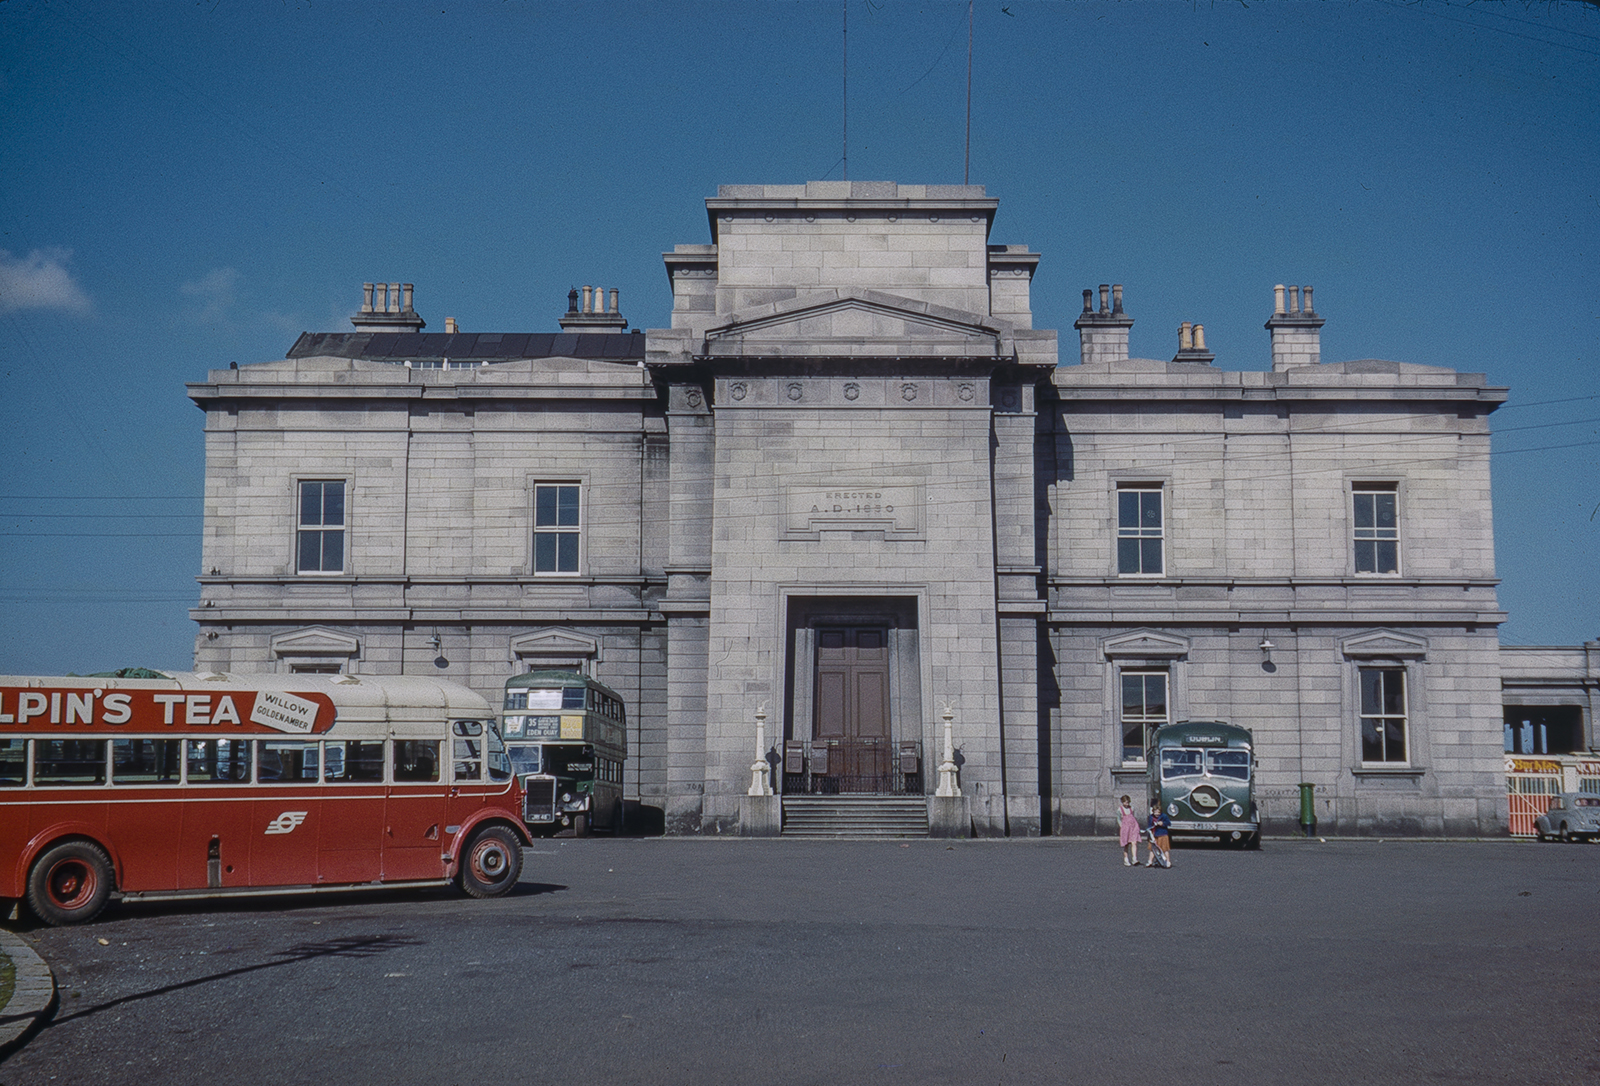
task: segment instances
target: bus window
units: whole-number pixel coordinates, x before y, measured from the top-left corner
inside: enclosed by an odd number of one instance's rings
[[[187,781],[199,784],[222,783],[249,783],[251,775],[252,740],[221,739],[217,740],[187,740]]]
[[[563,691],[558,688],[539,688],[537,689],[528,689],[524,692],[507,692],[506,709],[547,710],[563,708]],[[514,706],[511,703],[514,697],[520,703]]]
[[[319,744],[313,741],[281,740],[263,740],[258,742],[257,783],[275,783],[292,784],[317,781],[318,776]]]
[[[12,787],[24,784],[26,772],[26,739],[6,739],[0,741],[0,787]]]
[[[500,734],[498,724],[490,720],[487,737],[488,741],[487,767],[490,781],[504,781],[509,779],[512,771],[505,744]]]
[[[439,782],[439,742],[430,740],[395,740],[393,754],[394,778],[395,782]]]
[[[113,784],[150,783],[178,783],[180,779],[180,740],[160,739],[117,739],[112,741]]]
[[[508,689],[505,693],[503,704],[503,709],[507,711],[518,711],[527,709],[528,691],[524,689]]]
[[[482,771],[483,744],[481,738],[483,729],[481,721],[457,720],[452,722],[453,746],[453,760],[452,779],[456,781],[476,781],[481,779]]]
[[[1249,780],[1250,770],[1250,755],[1248,751],[1234,750],[1209,750],[1207,754],[1207,770],[1211,775],[1227,777],[1245,781]]]
[[[381,782],[383,778],[383,743],[379,741],[331,741],[324,744],[325,780],[329,782]]]
[[[66,785],[103,784],[105,779],[106,740],[77,740],[39,739],[34,741],[34,783],[40,785]]]
[[[1161,779],[1169,779],[1188,776],[1198,776],[1202,774],[1202,751],[1193,749],[1163,749],[1161,753]]]
[[[533,743],[512,743],[507,745],[507,752],[514,772],[518,774],[536,774],[541,772],[540,745]]]
[[[563,690],[561,707],[565,709],[584,710],[586,706],[586,687],[570,687]]]

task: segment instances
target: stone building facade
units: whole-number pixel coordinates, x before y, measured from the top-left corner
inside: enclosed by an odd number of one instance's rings
[[[673,294],[672,327],[628,334],[614,291],[573,294],[560,333],[425,333],[407,284],[369,288],[353,332],[304,334],[284,360],[213,371],[189,393],[206,414],[206,517],[197,668],[443,673],[496,700],[504,679],[533,665],[581,666],[618,691],[630,705],[627,796],[674,833],[733,833],[747,825],[756,711],[764,711],[779,790],[838,776],[931,793],[947,708],[958,753],[963,830],[982,835],[1100,832],[1112,823],[1114,797],[1143,780],[1142,734],[1163,720],[1228,720],[1254,729],[1268,830],[1293,826],[1300,782],[1314,784],[1322,833],[1503,834],[1506,823],[1487,419],[1506,394],[1476,374],[1382,361],[1322,363],[1310,288],[1277,288],[1267,325],[1271,370],[1218,368],[1199,326],[1184,325],[1173,360],[1130,359],[1122,287],[1085,291],[1078,363],[1060,364],[1056,332],[1032,328],[1031,285],[1039,254],[989,241],[997,205],[980,187],[816,182],[791,186],[725,186],[706,203],[711,239],[663,255]]]

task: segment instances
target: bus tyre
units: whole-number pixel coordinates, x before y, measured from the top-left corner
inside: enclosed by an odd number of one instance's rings
[[[113,887],[113,872],[109,857],[99,846],[87,841],[69,841],[52,847],[37,859],[30,871],[27,884],[27,898],[30,909],[44,922],[57,926],[86,922],[98,915],[107,903]]]
[[[589,814],[586,812],[581,812],[573,815],[573,826],[574,836],[578,838],[584,838],[589,836],[590,823]]]
[[[521,843],[514,831],[504,826],[489,826],[476,835],[468,845],[460,876],[461,886],[465,893],[476,898],[499,896],[509,891],[517,882],[521,872],[523,852]]]

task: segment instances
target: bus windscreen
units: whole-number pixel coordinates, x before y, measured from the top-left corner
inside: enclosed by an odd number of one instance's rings
[[[1189,776],[1198,776],[1202,774],[1202,751],[1193,749],[1165,749],[1161,752],[1161,772],[1163,780]]]

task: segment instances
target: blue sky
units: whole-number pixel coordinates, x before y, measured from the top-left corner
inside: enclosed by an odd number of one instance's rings
[[[347,331],[364,281],[410,281],[431,331],[452,315],[469,331],[552,331],[572,284],[616,286],[633,326],[665,327],[671,299],[659,254],[677,243],[709,241],[703,203],[719,183],[791,183],[842,176],[841,2],[709,3],[191,3],[166,5],[7,0],[0,2],[0,448],[0,674],[191,664],[203,472],[202,417],[182,387],[215,367],[280,358],[301,330]],[[1482,4],[1372,0],[1192,4],[980,0],[976,3],[971,178],[1001,202],[992,239],[1044,253],[1034,288],[1035,326],[1061,329],[1063,362],[1074,362],[1082,288],[1124,282],[1136,356],[1171,357],[1180,320],[1201,321],[1220,367],[1266,369],[1273,283],[1313,283],[1327,361],[1377,357],[1485,372],[1512,397],[1493,418],[1496,537],[1504,643],[1571,644],[1600,634],[1600,9],[1581,3]],[[932,184],[962,181],[967,7],[963,0],[849,0],[849,178]]]

